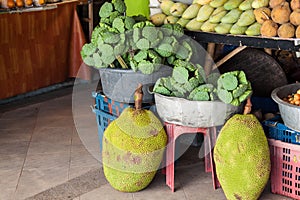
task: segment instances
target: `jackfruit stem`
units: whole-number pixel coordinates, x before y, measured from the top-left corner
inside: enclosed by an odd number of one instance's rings
[[[143,93],[142,89],[143,85],[140,83],[139,82],[137,89],[135,91],[134,96],[135,110],[138,111],[142,109],[142,105]]]
[[[249,96],[247,99],[247,102],[244,109],[244,114],[243,112],[244,115],[252,113],[251,112],[251,110],[252,104]]]

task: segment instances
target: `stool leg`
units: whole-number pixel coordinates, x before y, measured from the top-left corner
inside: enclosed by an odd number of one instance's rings
[[[166,128],[168,136],[168,141],[166,153],[166,183],[170,188],[172,191],[173,193],[174,191],[174,168],[175,150],[175,141],[174,134],[173,125],[167,125]]]
[[[213,186],[215,190],[220,187],[220,184],[217,177],[215,169],[215,164],[213,158],[213,148],[216,142],[217,134],[216,127],[213,127],[209,129],[209,142],[211,151],[210,156],[211,169],[213,184]]]

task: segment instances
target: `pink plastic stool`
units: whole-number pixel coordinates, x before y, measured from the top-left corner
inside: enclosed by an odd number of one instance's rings
[[[200,133],[204,134],[205,140],[204,138],[205,152],[205,171],[207,172],[211,172],[212,174],[213,185],[214,189],[216,189],[221,186],[220,185],[215,172],[215,169],[213,161],[212,152],[211,153],[212,148],[215,144],[216,138],[216,128],[214,127],[207,128],[197,127],[191,127],[178,125],[165,122],[164,124],[166,128],[166,130],[168,137],[168,142],[167,146],[165,162],[166,166],[166,183],[174,193],[174,175],[175,149],[176,139],[181,135],[187,133]]]

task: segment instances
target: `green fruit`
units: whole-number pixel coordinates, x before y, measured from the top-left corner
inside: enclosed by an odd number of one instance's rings
[[[254,0],[252,3],[252,8],[256,9],[257,8],[264,7],[268,7],[269,3],[269,0]]]
[[[191,21],[190,19],[185,19],[181,18],[175,23],[182,25],[180,26],[185,27],[187,23]]]
[[[188,5],[184,3],[180,2],[177,2],[173,4],[170,9],[170,13],[172,16],[181,17],[185,10],[187,9]]]
[[[237,9],[233,9],[228,12],[221,20],[222,23],[230,23],[232,24],[237,22],[239,18],[242,13],[242,11],[240,9],[236,8]]]
[[[111,186],[117,190],[124,192],[135,192],[143,189],[148,186],[154,177],[163,157],[164,149],[167,143],[167,135],[159,119],[149,110],[138,110],[127,107],[116,120],[112,121],[104,132],[103,143],[102,157],[104,174]]]
[[[253,9],[249,9],[251,10],[247,10],[243,12],[240,16],[240,17],[237,22],[237,25],[242,26],[248,26],[252,24],[256,21],[255,16],[253,12]]]
[[[203,22],[200,22],[195,19],[197,18],[195,18],[191,20],[186,24],[185,28],[188,30],[193,31],[197,31],[201,30],[201,26],[203,25]]]
[[[208,21],[205,21],[201,27],[201,31],[208,32],[215,32],[215,27],[219,24],[217,23],[212,23]]]
[[[166,15],[163,13],[157,13],[151,16],[150,17],[151,22],[156,26],[160,26],[164,24],[164,19],[165,21]]]
[[[179,19],[180,18],[171,15],[169,16],[167,16],[164,20],[164,24],[175,24]]]
[[[170,12],[170,8],[174,5],[172,4],[176,3],[170,0],[163,0],[160,5],[160,7],[163,13],[167,15],[171,15]]]
[[[210,21],[208,22],[215,23],[219,23],[223,17],[227,14],[228,11],[226,10],[222,7],[217,7],[219,8],[216,8],[210,16],[208,20]]]
[[[223,23],[219,23],[215,28],[215,32],[221,34],[226,34],[230,33],[230,30],[233,24]]]
[[[239,5],[244,1],[242,0],[229,0],[223,5],[226,10],[231,10],[239,7]]]
[[[203,5],[201,8],[200,8],[198,13],[197,16],[197,21],[202,22],[207,21],[205,20],[209,19],[210,16],[213,12],[214,10],[215,9],[208,4]]]
[[[200,8],[201,8],[201,5],[199,4],[192,4],[190,5],[189,5],[182,15],[182,18],[185,19],[192,19],[196,17]]]
[[[246,31],[245,32],[246,35],[251,36],[259,36],[260,34],[260,29],[262,25],[257,22],[254,23],[248,27]]]
[[[241,35],[245,34],[245,30],[246,31],[248,27],[246,26],[240,26],[236,24],[238,23],[233,24],[233,25],[230,30],[230,33],[234,35]]]
[[[211,6],[215,8],[216,8],[220,7],[224,5],[224,2],[225,4],[227,0],[213,0],[208,4]]]
[[[250,9],[252,9],[252,4],[253,0],[245,0],[239,5],[239,9],[244,11]]]
[[[222,128],[217,139],[214,149],[214,160],[216,167],[216,174],[227,199],[233,200],[238,199],[250,200],[259,199],[260,195],[263,191],[269,179],[271,167],[270,152],[266,136],[260,122],[257,119],[254,115],[250,114],[240,115],[242,114],[236,114],[228,120]]]

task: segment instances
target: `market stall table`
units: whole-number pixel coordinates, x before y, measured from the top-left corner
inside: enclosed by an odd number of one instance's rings
[[[81,47],[86,41],[76,10],[76,6],[78,5],[79,1],[65,1],[60,3],[50,4],[45,6],[19,10],[0,12],[0,72],[0,99],[7,98],[65,81],[70,77],[76,77],[87,80],[91,77],[89,67],[83,65],[80,54]]]

